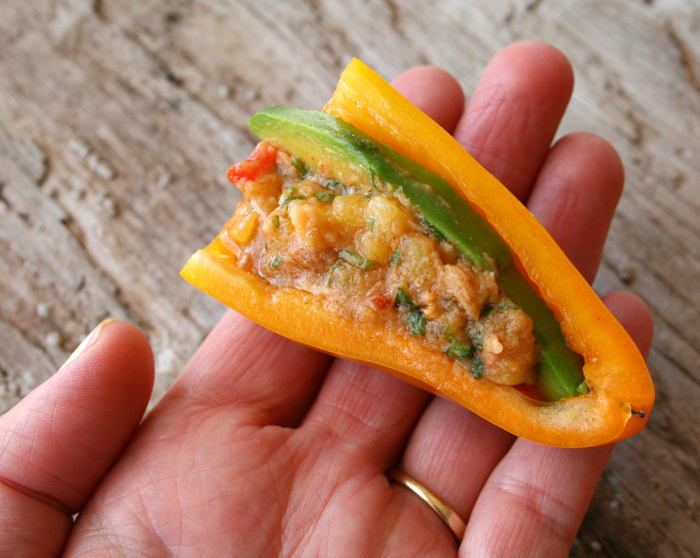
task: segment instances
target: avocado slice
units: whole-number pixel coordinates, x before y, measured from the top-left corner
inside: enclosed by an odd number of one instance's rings
[[[374,140],[352,125],[330,114],[302,109],[274,106],[254,114],[249,123],[250,127],[261,139],[268,139],[301,160],[307,168],[317,167],[343,184],[375,183],[377,177],[388,187],[406,196],[434,234],[449,241],[478,269],[484,271],[497,270],[499,283],[509,298],[533,319],[533,331],[540,348],[541,361],[535,387],[544,401],[554,401],[587,393],[587,388],[582,370],[582,358],[569,348],[559,323],[553,313],[520,271],[509,248],[487,221],[442,177],[410,160],[387,146]]]

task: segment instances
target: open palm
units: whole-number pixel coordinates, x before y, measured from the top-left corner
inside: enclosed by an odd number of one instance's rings
[[[268,332],[231,311],[218,324],[160,403],[142,420],[153,382],[153,356],[144,336],[134,327],[117,321],[105,325],[89,347],[0,419],[0,556],[456,556],[566,556],[612,447],[572,450],[549,448],[517,439],[465,410],[366,366],[328,357]],[[524,42],[501,51],[488,66],[466,109],[460,88],[451,76],[435,68],[417,68],[400,75],[393,85],[453,135],[532,210],[589,280],[593,279],[624,179],[619,157],[610,145],[589,133],[567,136],[551,144],[574,87],[571,67],[561,53],[542,43]],[[469,524],[461,545],[433,512],[405,488],[388,482],[386,472],[399,465],[445,500]],[[605,300],[646,353],[651,341],[651,319],[645,305],[633,295],[613,292]]]

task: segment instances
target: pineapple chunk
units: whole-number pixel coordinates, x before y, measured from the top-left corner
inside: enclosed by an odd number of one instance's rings
[[[233,216],[226,227],[228,231],[229,237],[240,245],[248,243],[253,237],[256,231],[256,227],[258,222],[258,213],[251,210],[245,203],[240,203],[237,208]]]
[[[346,235],[352,235],[359,228],[365,225],[365,213],[369,201],[364,194],[351,194],[349,195],[339,196],[334,199],[332,203],[332,213],[340,228]]]
[[[319,204],[309,203],[294,203],[289,205],[289,217],[296,232],[306,248],[313,252],[318,253],[322,252],[337,245],[339,241],[338,235],[333,224],[326,214],[321,209]]]
[[[399,270],[402,277],[422,291],[430,290],[437,280],[437,265],[439,265],[439,256],[436,249],[436,242],[430,238],[420,233],[409,233],[402,237],[399,244],[401,259]]]
[[[412,220],[398,202],[385,196],[374,196],[369,201],[366,211],[365,229],[359,239],[358,247],[360,251],[368,260],[377,262],[383,265],[388,264],[392,254],[395,250],[401,236],[409,232],[413,227]]]

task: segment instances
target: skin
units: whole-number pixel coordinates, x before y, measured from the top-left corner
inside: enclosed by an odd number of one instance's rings
[[[160,403],[142,420],[153,383],[153,356],[145,337],[132,325],[110,322],[87,349],[0,419],[0,555],[18,556],[456,556],[567,556],[612,447],[573,450],[549,448],[518,439],[465,410],[365,366],[331,358],[276,336],[230,311],[222,318]],[[461,88],[449,74],[432,66],[412,69],[399,76],[393,85],[448,130],[531,209],[590,281],[595,277],[607,231],[625,179],[618,154],[606,141],[589,134],[571,134],[550,145],[573,90],[573,72],[567,59],[551,45],[524,41],[505,48],[488,65],[466,108]],[[385,472],[398,465],[436,492],[469,523],[461,546],[428,507],[405,489],[389,483]],[[604,300],[647,355],[651,344],[652,322],[647,306],[633,294],[612,292]],[[80,511],[75,525],[70,517]]]

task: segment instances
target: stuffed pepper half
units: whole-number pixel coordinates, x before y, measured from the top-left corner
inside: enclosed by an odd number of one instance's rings
[[[629,337],[545,231],[514,197],[478,164],[450,136],[357,59],[348,66],[325,113],[275,106],[252,116],[250,127],[262,140],[248,159],[231,167],[228,178],[243,192],[243,199],[220,234],[207,248],[194,254],[181,273],[188,281],[260,324],[294,340],[335,355],[371,364],[459,403],[514,434],[548,445],[575,447],[598,445],[625,438],[644,427],[655,394],[643,359]]]

